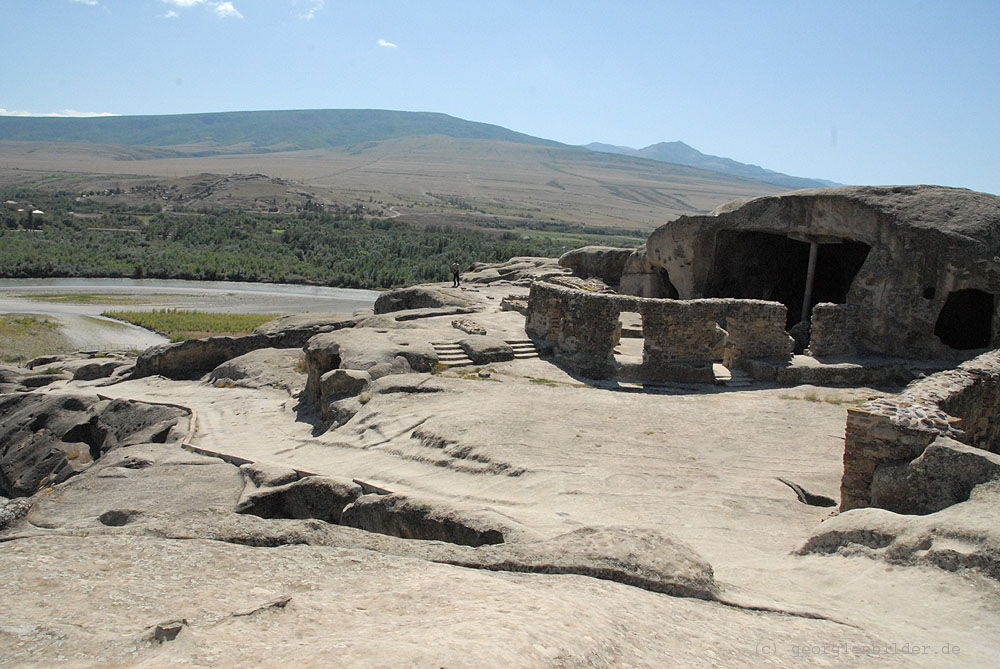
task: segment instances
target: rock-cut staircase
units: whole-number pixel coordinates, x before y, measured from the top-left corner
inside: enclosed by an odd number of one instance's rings
[[[469,366],[474,364],[457,342],[431,342],[438,356],[438,360],[439,364],[451,367],[458,367]]]
[[[512,340],[506,340],[506,343],[512,347],[515,359],[520,359],[539,358],[540,354],[534,342],[529,339],[516,339]]]
[[[452,367],[460,367],[474,365],[472,361],[457,342],[432,342],[440,364]],[[513,350],[515,359],[523,359],[538,358],[540,354],[534,343],[529,339],[514,339],[505,341]]]

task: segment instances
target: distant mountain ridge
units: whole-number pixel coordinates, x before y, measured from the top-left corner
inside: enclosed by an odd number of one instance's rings
[[[702,153],[681,141],[657,143],[641,149],[600,143],[593,143],[583,146],[590,150],[645,158],[663,162],[688,166],[761,181],[793,189],[839,186],[844,185],[832,181],[792,176],[766,169],[756,165],[745,164],[731,159]]]
[[[340,147],[387,140],[412,135],[443,135],[460,139],[498,140],[540,146],[566,146],[557,142],[534,137],[494,125],[468,121],[440,113],[379,110],[292,110],[288,111],[256,111],[147,116],[120,116],[89,118],[19,117],[0,117],[0,140],[17,141],[50,141],[134,145],[157,147],[202,145],[202,154],[214,153],[223,147],[241,147],[248,153]]]
[[[85,118],[0,116],[0,140],[30,142],[64,142],[170,148],[156,152],[155,157],[182,156],[195,157],[237,153],[253,153],[351,147],[416,135],[437,135],[460,139],[482,139],[545,147],[593,151],[647,159],[706,170],[794,189],[842,185],[828,180],[796,177],[700,152],[681,141],[657,143],[641,149],[597,143],[576,147],[514,131],[500,126],[465,120],[442,113],[354,109],[228,112],[143,116],[118,116]]]

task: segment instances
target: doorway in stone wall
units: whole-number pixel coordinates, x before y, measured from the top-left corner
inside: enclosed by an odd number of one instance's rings
[[[787,328],[800,321],[806,289],[811,244],[781,234],[752,231],[724,230],[717,233],[712,268],[705,287],[705,297],[760,299],[782,302],[788,309]],[[852,283],[868,256],[870,248],[867,244],[846,239],[837,241],[830,238],[818,242],[814,279],[807,311],[820,302],[844,303]]]
[[[619,313],[614,352],[614,357],[619,366],[619,377],[638,376],[643,359],[644,340],[642,318],[638,312],[623,311]]]
[[[994,295],[977,289],[964,289],[950,292],[935,324],[934,333],[945,345],[957,350],[969,350],[990,347],[992,340],[992,326],[994,317],[995,301]]]

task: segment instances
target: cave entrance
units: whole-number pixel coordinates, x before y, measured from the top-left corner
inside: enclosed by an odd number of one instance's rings
[[[638,370],[642,363],[644,346],[644,339],[642,317],[638,312],[623,311],[619,313],[614,350],[614,356],[620,370],[627,372]]]
[[[806,318],[814,305],[821,302],[844,303],[852,282],[868,256],[871,247],[861,242],[828,237],[811,237],[803,241],[779,234],[751,231],[720,231],[716,237],[712,269],[706,285],[705,296],[778,301],[788,308],[786,328],[800,322],[805,305]],[[812,291],[806,296],[811,253],[814,253]]]
[[[655,296],[670,299],[677,299],[679,295],[678,291],[670,279],[669,274],[665,268],[661,268],[659,272],[661,287],[660,295]]]
[[[992,327],[995,305],[994,295],[977,289],[965,289],[950,292],[935,324],[934,333],[945,345],[958,350],[966,350],[990,347],[992,339]]]

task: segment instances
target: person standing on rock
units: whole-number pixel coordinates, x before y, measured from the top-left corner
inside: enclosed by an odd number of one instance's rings
[[[454,262],[451,267],[453,278],[453,283],[452,287],[460,287],[460,266],[458,262]]]

